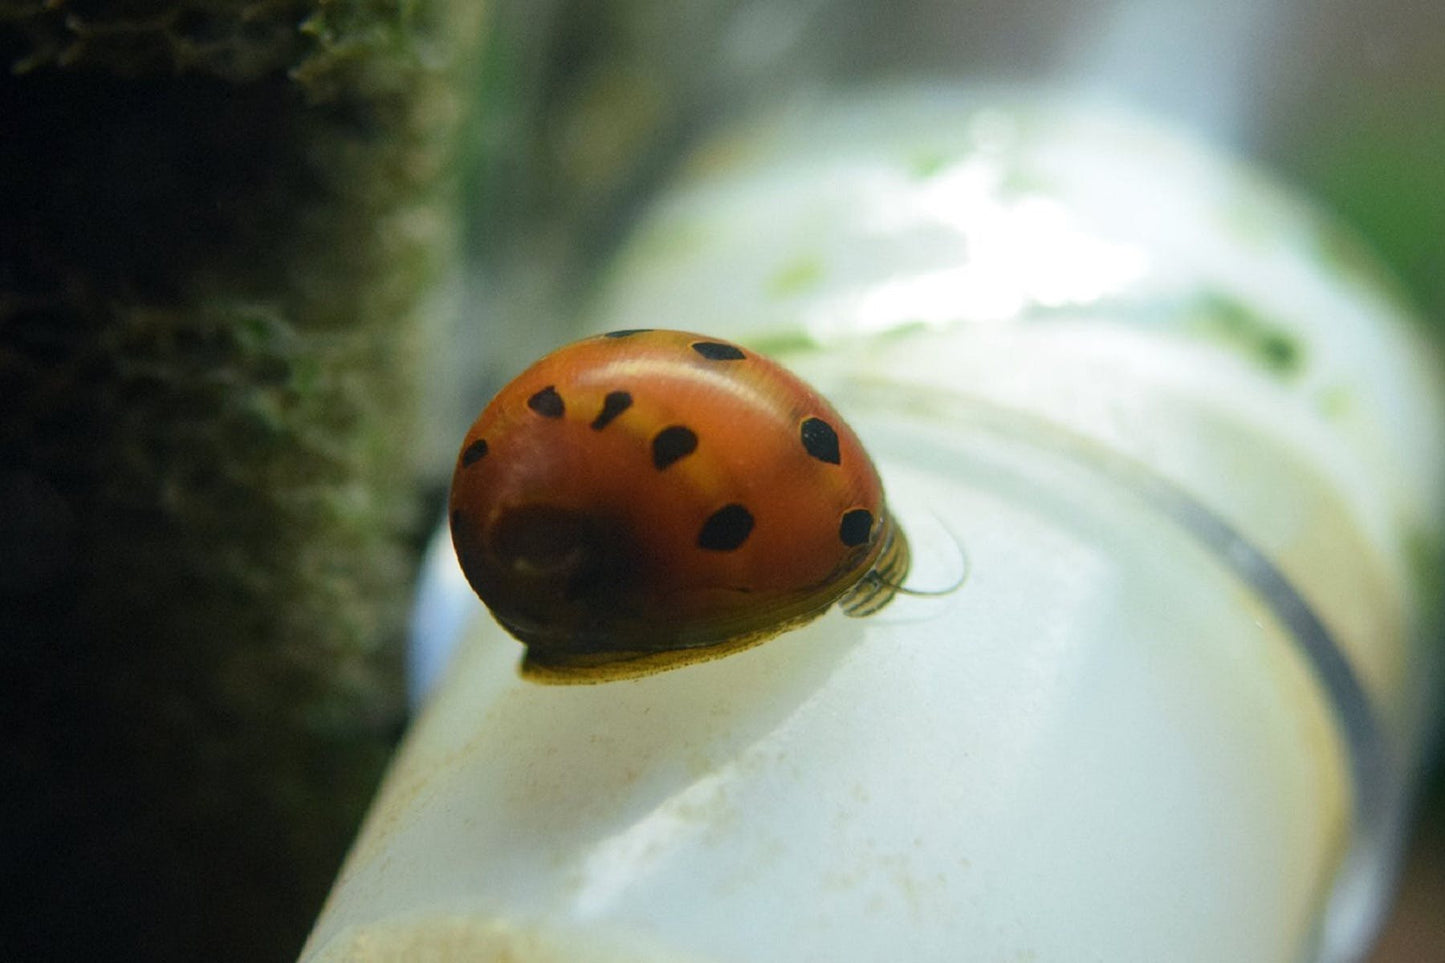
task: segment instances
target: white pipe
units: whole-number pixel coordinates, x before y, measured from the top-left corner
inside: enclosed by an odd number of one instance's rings
[[[591,327],[679,326],[746,341],[783,359],[828,394],[868,444],[917,551],[913,585],[948,585],[966,551],[970,578],[945,598],[901,598],[869,620],[831,615],[752,651],[634,681],[550,689],[517,679],[518,645],[480,616],[401,752],[302,959],[631,960],[1350,960],[1363,951],[1387,887],[1403,797],[1418,762],[1438,660],[1424,637],[1428,559],[1440,557],[1445,398],[1434,354],[1369,263],[1299,201],[1187,139],[1118,113],[1033,98],[908,89],[809,105],[721,136],[655,207],[612,270]]]

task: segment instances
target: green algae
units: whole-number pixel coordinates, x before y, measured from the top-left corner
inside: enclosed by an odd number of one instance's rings
[[[421,519],[409,456],[423,295],[449,267],[457,237],[454,158],[467,105],[458,91],[483,6],[457,2],[195,2],[167,4],[9,2],[0,7],[0,112],[6,119],[0,178],[0,474],[32,518],[22,540],[0,537],[0,568],[36,553],[45,560],[0,583],[0,661],[9,751],[25,790],[8,798],[0,838],[6,878],[26,880],[6,944],[18,957],[281,960],[295,955],[402,723],[399,647]]]

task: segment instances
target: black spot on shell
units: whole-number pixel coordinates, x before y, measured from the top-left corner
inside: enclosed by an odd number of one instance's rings
[[[654,329],[622,329],[604,333],[603,337],[610,338],[624,338],[643,333],[647,333]]]
[[[485,439],[477,439],[465,448],[461,456],[461,467],[469,467],[484,457],[488,451],[488,445]]]
[[[451,527],[454,533],[460,527],[463,516],[462,510],[457,509],[452,511],[450,515],[450,519]]]
[[[697,543],[700,548],[711,551],[733,551],[740,547],[748,538],[754,526],[754,519],[750,512],[740,504],[729,504],[710,515],[699,532]]]
[[[627,391],[612,391],[605,396],[602,408],[591,424],[593,430],[602,430],[614,419],[629,408],[632,404],[632,396]]]
[[[652,440],[652,454],[654,466],[660,471],[665,469],[682,458],[690,454],[696,449],[698,441],[696,434],[691,430],[683,426],[671,426],[662,430]]]
[[[527,404],[529,408],[542,416],[550,418],[561,418],[565,412],[565,406],[562,398],[556,391],[554,386],[548,386],[529,397]]]
[[[803,446],[809,455],[821,461],[836,465],[840,464],[840,454],[838,438],[835,430],[827,422],[815,417],[810,417],[801,423],[800,435]]]
[[[854,547],[864,544],[868,541],[873,528],[873,515],[868,509],[857,508],[845,512],[841,519],[839,529],[839,538],[845,546]]]
[[[721,342],[702,341],[692,343],[692,349],[706,359],[716,361],[730,361],[743,360],[746,356],[742,350],[733,345]]]

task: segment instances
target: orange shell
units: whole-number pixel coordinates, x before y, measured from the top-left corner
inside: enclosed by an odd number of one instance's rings
[[[778,364],[728,342],[679,331],[645,330],[611,333],[568,345],[542,358],[505,387],[480,415],[463,442],[449,499],[452,535],[464,575],[501,624],[529,647],[523,672],[548,681],[587,681],[630,676],[736,651],[820,614],[872,572],[881,555],[889,560],[886,584],[897,587],[907,550],[885,508],[880,478],[860,442],[827,401]],[[873,612],[892,595],[874,581],[862,602]]]

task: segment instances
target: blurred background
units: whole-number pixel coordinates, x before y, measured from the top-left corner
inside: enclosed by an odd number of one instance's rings
[[[406,719],[401,665],[405,617],[421,548],[435,521],[459,434],[505,374],[565,336],[600,264],[688,145],[719,123],[802,90],[902,76],[1063,87],[1151,112],[1248,158],[1333,211],[1385,260],[1401,293],[1438,329],[1445,308],[1445,6],[1402,1],[976,0],[702,0],[684,5],[648,0],[408,0],[6,1],[0,13],[0,387],[0,779],[0,883],[7,909],[0,940],[18,958],[278,960],[295,957]],[[1437,767],[1425,790],[1400,898],[1374,958],[1378,963],[1445,958],[1445,785]]]

